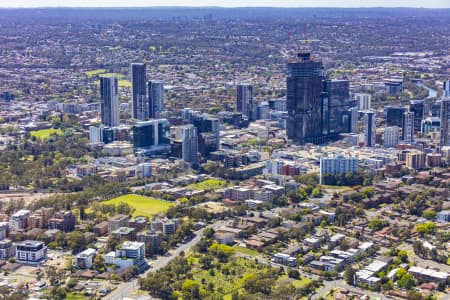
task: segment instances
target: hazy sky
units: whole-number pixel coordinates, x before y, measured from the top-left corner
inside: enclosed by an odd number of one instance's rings
[[[450,0],[0,0],[0,7],[59,7],[63,6],[80,7],[126,7],[169,6],[217,6],[230,7],[253,6],[290,7],[416,7],[439,8],[450,8]]]

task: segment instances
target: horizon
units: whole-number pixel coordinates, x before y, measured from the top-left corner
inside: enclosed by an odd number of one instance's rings
[[[344,0],[340,1],[332,0],[318,0],[314,1],[310,0],[301,2],[294,0],[282,0],[278,1],[272,0],[262,0],[258,1],[252,0],[227,0],[223,1],[217,0],[189,0],[185,1],[179,0],[153,0],[149,6],[147,0],[132,0],[126,2],[122,0],[71,0],[65,1],[62,6],[60,0],[44,0],[40,1],[20,0],[14,1],[0,0],[0,8],[38,8],[42,9],[47,8],[405,8],[440,9],[450,8],[450,1],[444,0],[430,0],[425,3],[421,0],[369,0],[362,2],[358,0]]]

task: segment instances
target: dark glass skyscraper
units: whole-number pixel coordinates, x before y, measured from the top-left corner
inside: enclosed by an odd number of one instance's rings
[[[421,124],[422,120],[424,117],[424,101],[422,100],[411,100],[410,103],[410,107],[409,111],[414,113],[414,132],[420,132],[421,130]]]
[[[349,80],[330,80],[325,77],[322,62],[312,60],[309,53],[298,53],[298,62],[288,63],[287,94],[287,103],[288,117],[286,126],[288,138],[299,144],[311,143],[318,144],[322,144],[328,141],[337,139],[340,133],[349,132],[349,111],[351,104],[349,93]]]
[[[287,137],[295,142],[299,144],[311,143],[320,144],[324,142],[322,115],[329,112],[322,112],[324,72],[322,62],[311,60],[310,53],[298,53],[298,61],[294,62],[288,64],[287,91],[287,108],[288,112],[287,125]]]
[[[440,141],[440,147],[445,146],[450,146],[450,98],[445,98],[441,100],[441,122]]]
[[[118,79],[115,77],[101,77],[100,80],[101,106],[101,120],[103,125],[111,127],[118,126],[120,121],[119,114],[118,86]]]
[[[143,121],[143,120],[147,120],[149,116],[147,100],[146,93],[146,65],[142,63],[131,63],[132,85],[132,117],[135,119]]]
[[[149,112],[150,118],[156,118],[160,117],[160,113],[164,110],[164,87],[163,82],[159,81],[157,81],[151,80],[153,81],[148,81],[148,96]]]
[[[254,111],[253,104],[253,87],[250,85],[238,85],[237,88],[237,92],[236,105],[237,111],[247,116],[249,120],[253,120],[253,109]]]
[[[402,125],[403,113],[406,112],[406,108],[402,107],[388,106],[389,107],[385,107],[384,113],[385,111],[386,125],[388,127],[395,126],[402,127]]]
[[[349,90],[349,80],[325,80],[325,87],[326,95],[322,104],[322,120],[323,134],[328,135],[328,139],[338,139],[338,134],[350,131],[349,130],[348,125],[348,112],[350,108],[349,97],[350,99]]]

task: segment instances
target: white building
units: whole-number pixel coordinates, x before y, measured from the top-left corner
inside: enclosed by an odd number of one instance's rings
[[[383,143],[384,147],[389,148],[394,147],[394,149],[397,145],[399,141],[400,135],[400,128],[397,126],[394,126],[390,127],[386,127],[384,131],[384,138]]]
[[[92,248],[89,248],[85,250],[76,255],[74,259],[74,264],[76,268],[83,269],[89,269],[92,267],[94,259],[97,254],[96,250]]]
[[[28,240],[23,242],[16,244],[16,261],[21,263],[28,264],[38,264],[44,261],[47,257],[47,248],[43,242],[39,241]]]
[[[26,229],[28,226],[30,214],[31,212],[28,210],[22,209],[13,214],[10,220],[10,228],[15,231],[20,230]]]
[[[445,211],[440,211],[437,215],[437,220],[441,222],[450,222],[450,210],[443,210]]]
[[[358,93],[354,95],[357,102],[358,108],[358,110],[370,110],[371,108],[371,94],[365,93]]]
[[[336,175],[340,174],[353,173],[357,173],[359,166],[359,160],[355,157],[346,157],[342,155],[337,155],[336,157],[330,157],[324,156],[320,158],[320,180],[322,185],[323,175],[328,174]]]
[[[121,247],[115,251],[107,253],[104,257],[106,264],[110,264],[118,266],[120,270],[130,267],[134,265],[141,271],[147,267],[145,259],[145,243],[141,242],[137,242],[125,241]]]
[[[91,145],[95,145],[103,143],[103,133],[102,126],[89,126],[89,142]]]

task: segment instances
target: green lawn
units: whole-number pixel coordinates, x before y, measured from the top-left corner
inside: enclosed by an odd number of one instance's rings
[[[119,87],[127,87],[127,88],[131,87],[131,82],[128,80],[126,80],[120,79],[118,83],[119,85]]]
[[[31,131],[30,134],[31,137],[36,137],[37,139],[41,139],[41,140],[49,138],[52,134],[61,135],[62,133],[61,129],[58,129],[51,128],[47,129],[44,129],[35,131]]]
[[[222,188],[227,186],[227,182],[223,180],[215,179],[208,179],[206,180],[198,183],[192,184],[187,186],[187,188],[195,190],[214,190]]]
[[[72,293],[68,293],[66,297],[66,300],[87,300],[88,298],[80,294]]]
[[[249,255],[253,257],[255,257],[259,255],[259,252],[255,250],[246,248],[247,247],[238,246],[234,246],[235,251],[241,253]]]
[[[106,72],[106,69],[95,69],[97,70],[86,71],[85,74],[89,78],[97,75],[102,74]]]
[[[138,216],[144,216],[151,217],[158,214],[166,211],[171,206],[175,205],[175,204],[165,201],[153,198],[151,198],[135,194],[130,194],[124,195],[102,202],[102,203],[107,204],[112,204],[117,205],[122,202],[129,204],[131,207],[135,208],[135,212],[133,213],[133,217]]]

